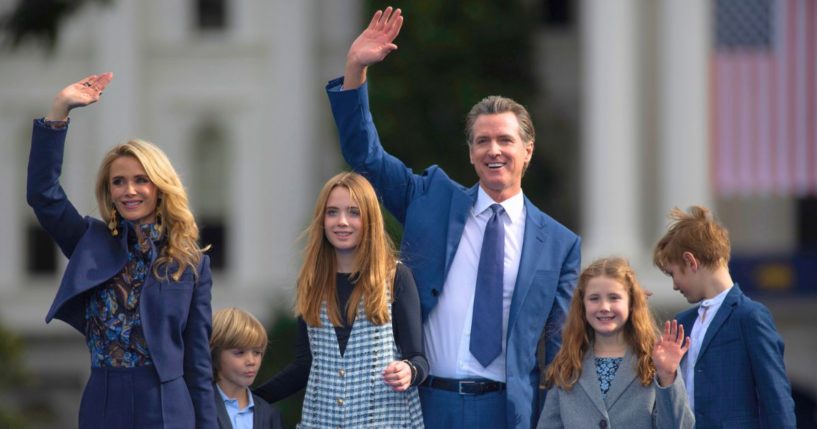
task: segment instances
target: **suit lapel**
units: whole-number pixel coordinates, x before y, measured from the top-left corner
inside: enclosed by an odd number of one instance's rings
[[[600,387],[596,373],[595,366],[594,355],[592,351],[592,343],[589,349],[585,354],[582,365],[582,369],[580,377],[577,383],[585,392],[590,401],[598,410],[603,416],[607,417],[607,408],[602,398]]]
[[[715,314],[709,327],[708,327],[699,351],[697,362],[700,362],[708,347],[712,340],[724,323],[729,317],[737,304],[738,299],[742,293],[738,286],[734,285],[728,293],[716,314]]]
[[[629,349],[628,349],[611,383],[611,385],[606,397],[606,409],[611,409],[616,402],[628,388],[632,383],[636,381],[636,374],[635,369],[636,361],[635,357]]]
[[[444,275],[443,278],[447,278],[449,270],[463,233],[464,229],[465,223],[476,201],[477,197],[478,184],[463,192],[454,192],[452,196],[449,209],[450,214],[446,243]]]
[[[545,254],[541,250],[546,238],[546,230],[543,217],[527,198],[525,198],[526,217],[523,243],[520,263],[509,312],[508,333],[512,332],[515,323],[521,307],[530,289],[539,261]]]
[[[215,399],[215,403],[217,412],[217,417],[220,429],[232,429],[232,425],[229,418],[223,398],[222,398],[218,387],[216,383],[213,383],[213,390]]]
[[[263,408],[258,406],[258,398],[254,397],[253,393],[248,393],[254,398],[252,398],[255,405],[253,408],[253,428],[264,428],[263,423],[266,416],[261,414]],[[273,428],[268,428],[271,429]]]

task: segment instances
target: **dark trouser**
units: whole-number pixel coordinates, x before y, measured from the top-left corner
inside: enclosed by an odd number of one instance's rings
[[[83,429],[128,429],[163,428],[161,393],[159,378],[153,366],[131,368],[92,368],[90,377],[83,394],[79,415],[79,427]]]

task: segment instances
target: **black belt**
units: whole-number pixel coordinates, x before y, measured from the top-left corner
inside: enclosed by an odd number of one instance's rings
[[[421,385],[427,387],[449,391],[458,393],[462,395],[480,395],[486,393],[505,390],[505,383],[498,382],[485,379],[466,379],[460,380],[437,377],[429,375],[425,381]]]

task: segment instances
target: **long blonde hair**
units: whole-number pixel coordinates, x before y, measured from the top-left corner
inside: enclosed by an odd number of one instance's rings
[[[122,156],[134,157],[144,169],[149,179],[159,189],[159,198],[156,209],[162,223],[162,234],[167,237],[167,244],[158,256],[153,268],[153,274],[160,278],[166,278],[172,264],[177,266],[171,277],[178,282],[187,266],[197,275],[197,267],[202,257],[203,249],[198,245],[199,231],[194,218],[188,206],[188,197],[179,177],[169,160],[163,151],[153,144],[140,139],[134,139],[126,143],[115,146],[104,157],[99,168],[96,183],[96,197],[101,217],[105,220],[111,219],[112,215],[115,210],[111,196],[110,185],[110,167],[113,161]]]
[[[647,304],[646,294],[639,284],[634,271],[625,259],[613,257],[596,260],[583,270],[580,276],[563,329],[562,346],[551,364],[546,370],[545,385],[548,389],[555,385],[564,390],[570,390],[580,377],[584,357],[595,338],[595,331],[586,319],[586,309],[584,303],[587,285],[592,278],[605,277],[619,282],[624,288],[629,297],[629,317],[623,329],[624,338],[637,360],[636,371],[642,385],[647,386],[651,383],[655,374],[655,369],[651,356],[657,336],[656,324]]]
[[[362,176],[353,172],[343,172],[329,179],[323,187],[318,196],[312,221],[305,232],[307,242],[304,252],[304,262],[299,273],[297,285],[296,313],[310,326],[320,326],[320,311],[322,303],[326,302],[329,319],[334,326],[342,326],[336,295],[337,291],[336,279],[337,267],[335,249],[325,236],[324,220],[329,194],[337,187],[343,187],[349,190],[351,200],[359,206],[361,218],[361,239],[357,248],[353,264],[352,277],[356,284],[346,306],[345,320],[351,323],[355,318],[359,301],[363,299],[367,318],[374,324],[382,324],[389,321],[388,300],[393,283],[396,265],[396,256],[393,244],[385,231],[383,218],[377,197],[370,183]]]

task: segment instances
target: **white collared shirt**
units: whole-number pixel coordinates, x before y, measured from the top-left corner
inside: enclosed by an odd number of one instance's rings
[[[230,421],[233,429],[253,429],[254,401],[251,391],[247,388],[248,402],[247,408],[239,409],[238,400],[227,396],[218,384],[215,385],[223,401]]]
[[[509,312],[520,263],[525,227],[526,211],[522,192],[500,203],[505,211],[502,219],[505,230],[503,283],[502,353],[487,367],[483,367],[469,351],[475,286],[483,238],[486,225],[492,214],[491,205],[496,203],[479,187],[476,203],[468,215],[458,247],[437,303],[424,324],[424,342],[431,375],[456,379],[480,377],[505,383],[505,353]]]
[[[697,317],[690,334],[691,344],[687,354],[687,358],[682,366],[683,377],[690,407],[694,412],[694,368],[707,330],[731,288],[731,286],[711,299],[703,300],[698,308],[698,317]]]

